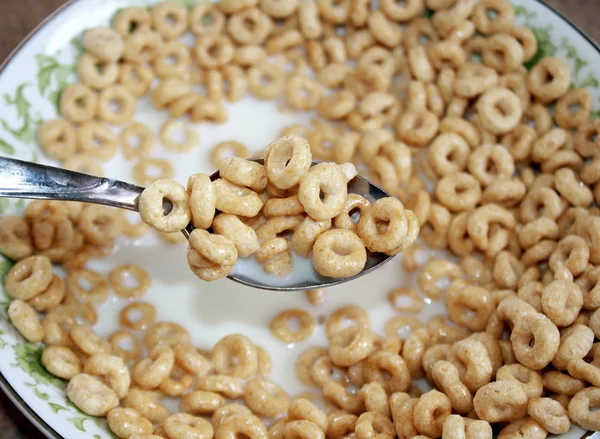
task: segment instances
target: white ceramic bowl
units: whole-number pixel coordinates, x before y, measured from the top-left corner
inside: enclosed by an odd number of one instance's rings
[[[398,258],[382,269],[353,282],[329,289],[325,303],[318,307],[309,306],[302,293],[276,293],[250,289],[226,280],[205,284],[191,274],[185,261],[185,247],[168,246],[151,234],[141,240],[122,240],[116,253],[105,261],[94,263],[91,267],[103,273],[121,264],[134,262],[146,268],[153,276],[153,288],[145,299],[157,307],[159,319],[181,323],[189,330],[196,345],[208,348],[227,333],[243,333],[270,352],[273,360],[272,378],[292,394],[303,389],[293,373],[294,358],[307,346],[326,343],[322,324],[308,341],[292,346],[283,345],[270,334],[267,323],[277,312],[290,307],[306,308],[316,316],[326,315],[343,304],[357,304],[369,310],[375,331],[383,332],[383,323],[394,313],[386,300],[386,294],[392,288],[413,283],[415,277],[403,272]],[[80,49],[74,43],[85,28],[107,24],[117,9],[128,6],[153,4],[156,0],[74,0],[55,12],[26,39],[0,69],[0,94],[3,98],[0,117],[0,155],[53,164],[39,151],[35,141],[35,130],[40,121],[56,116],[56,98],[65,81],[74,80],[74,63]],[[40,363],[41,345],[26,343],[9,322],[6,315],[8,299],[0,284],[0,386],[27,417],[50,438],[73,438],[108,439],[113,437],[104,421],[83,414],[65,397],[65,383],[47,373]],[[226,125],[200,126],[201,146],[185,156],[175,157],[159,145],[155,146],[152,156],[169,158],[176,163],[176,178],[183,183],[191,173],[212,171],[208,151],[218,142],[231,139],[241,141],[253,151],[259,151],[277,136],[283,126],[296,122],[308,122],[313,114],[279,113],[277,102],[262,102],[249,97],[229,107],[229,121]],[[557,56],[567,60],[574,72],[573,81],[577,86],[587,87],[593,97],[595,110],[599,110],[600,85],[597,72],[600,67],[600,49],[572,24],[542,3],[534,0],[514,0],[519,22],[534,29],[544,56]],[[115,298],[100,307],[97,329],[101,335],[107,335],[118,326],[116,313],[126,303]],[[147,97],[139,100],[135,118],[156,129],[167,116],[154,110]],[[103,167],[111,177],[132,181],[131,163],[118,155]],[[23,203],[16,200],[0,199],[0,214],[22,211]],[[441,302],[427,305],[422,317],[444,312]],[[0,278],[9,270],[11,264],[0,255]],[[574,428],[562,438],[580,438],[585,432]]]

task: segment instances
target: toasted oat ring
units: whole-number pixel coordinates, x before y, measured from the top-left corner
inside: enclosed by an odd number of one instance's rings
[[[311,314],[304,310],[296,308],[292,308],[281,312],[274,317],[270,324],[270,330],[277,338],[286,343],[297,343],[305,340],[311,336],[315,328],[315,319]],[[290,328],[290,321],[292,321],[297,320],[299,329],[295,331]]]

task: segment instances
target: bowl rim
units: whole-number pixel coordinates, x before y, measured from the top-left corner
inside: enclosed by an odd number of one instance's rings
[[[0,371],[0,388],[21,413],[44,435],[51,439],[67,439],[58,433],[49,425],[25,402]],[[85,0],[68,0],[52,12],[38,24],[17,44],[0,64],[0,75],[13,59],[24,47],[34,35],[55,18],[69,9],[72,5]],[[542,0],[533,0],[538,4],[544,7],[551,13],[557,16],[574,30],[581,36],[600,54],[600,42],[597,42],[570,19],[551,5]],[[600,438],[600,432],[590,432],[585,433],[580,439]]]

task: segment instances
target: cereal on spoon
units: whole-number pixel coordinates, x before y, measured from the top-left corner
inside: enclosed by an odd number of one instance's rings
[[[269,354],[242,334],[227,335],[208,354],[192,345],[186,329],[175,323],[157,322],[150,306],[141,305],[143,337],[123,329],[103,340],[81,321],[84,305],[105,300],[107,282],[84,270],[87,259],[107,256],[118,234],[132,230],[121,215],[109,209],[56,202],[31,202],[23,218],[11,216],[0,219],[0,251],[17,262],[6,278],[6,291],[13,300],[9,317],[26,339],[47,343],[41,361],[50,372],[69,381],[68,396],[85,413],[107,417],[109,427],[119,438],[222,438],[243,434],[253,438],[441,438],[491,439],[495,429],[500,439],[566,433],[573,425],[600,431],[600,367],[598,363],[600,254],[599,181],[600,122],[590,119],[592,100],[586,89],[570,88],[570,68],[559,58],[536,59],[537,41],[531,30],[514,24],[515,10],[507,0],[381,0],[373,11],[368,1],[228,0],[191,7],[167,0],[150,8],[125,8],[117,13],[110,28],[92,28],[84,34],[79,83],[68,86],[60,100],[62,119],[44,122],[37,133],[41,149],[66,167],[99,174],[98,162],[110,158],[119,143],[124,156],[134,160],[134,178],[149,187],[144,219],[164,232],[178,231],[191,221],[196,228],[187,257],[195,272],[208,280],[225,276],[239,257],[258,256],[273,273],[287,273],[291,251],[303,256],[329,250],[340,235],[348,251],[403,252],[402,267],[417,274],[419,292],[400,285],[388,294],[392,306],[403,312],[417,311],[426,300],[444,300],[449,313],[424,322],[407,313],[386,321],[386,335],[373,333],[368,313],[357,305],[342,306],[326,319],[329,347],[309,347],[296,361],[298,379],[316,391],[291,398],[268,378]],[[211,158],[222,174],[218,184],[197,173],[185,187],[167,182],[174,172],[170,162],[152,157],[153,131],[138,122],[129,122],[138,97],[150,93],[153,105],[173,117],[188,117],[191,123],[224,123],[229,118],[225,103],[240,100],[248,91],[258,99],[282,97],[286,110],[316,111],[311,126],[293,125],[283,128],[280,140],[265,152],[265,167],[249,162],[247,146],[232,140],[216,146]],[[343,195],[343,164],[350,163],[396,197],[371,206],[354,196],[337,197],[326,207],[314,193],[324,185]],[[307,340],[316,322],[307,310],[283,310],[270,325],[283,342]],[[91,292],[77,291],[53,272],[51,262],[95,281]],[[408,227],[392,227],[392,216],[403,211],[422,241],[406,249],[414,238]],[[165,188],[174,206],[170,219],[152,197]],[[421,256],[425,247],[449,250],[456,258],[426,260]],[[173,414],[157,400],[164,395],[181,396],[180,413]],[[172,121],[161,129],[164,146],[186,151],[195,141],[169,145]],[[435,389],[423,394],[412,382],[425,377]],[[191,49],[177,39],[189,30],[197,38]],[[283,143],[300,151],[290,167]],[[335,274],[327,256],[316,263],[327,274]],[[117,140],[105,124],[125,125]],[[126,308],[121,315],[126,326],[134,325]],[[309,169],[311,157],[329,163]],[[304,322],[297,331],[290,331],[289,320]],[[397,332],[406,326],[412,330],[404,341]],[[222,160],[230,150],[239,158]],[[130,349],[122,349],[120,340],[130,341]],[[289,242],[277,234],[292,232]]]

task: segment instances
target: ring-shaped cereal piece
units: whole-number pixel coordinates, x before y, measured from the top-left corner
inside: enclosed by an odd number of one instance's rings
[[[188,29],[188,11],[184,5],[175,1],[164,1],[154,5],[150,11],[150,17],[154,28],[164,39],[174,39],[179,37]]]
[[[371,203],[361,196],[357,194],[348,194],[342,212],[335,217],[334,222],[336,228],[350,230],[356,233],[358,229],[358,220],[363,211],[369,207]]]
[[[225,237],[217,234],[211,234],[205,230],[201,229],[194,229],[189,237],[189,246],[194,250],[211,264],[230,266],[236,263],[238,255],[237,250],[231,241]]]
[[[523,115],[523,111],[520,100],[513,92],[506,88],[502,87],[494,87],[485,91],[477,101],[477,108],[483,128],[494,134],[503,134],[512,130],[520,123]]]
[[[133,96],[138,97],[143,96],[150,89],[154,76],[154,72],[151,67],[144,64],[132,63],[121,63],[118,82],[128,90]]]
[[[101,274],[87,269],[69,270],[65,280],[65,286],[68,293],[73,295],[79,300],[85,302],[90,302],[96,304],[103,304],[108,298],[108,284]],[[82,281],[88,284],[90,288],[85,288],[82,283]]]
[[[451,174],[447,174],[438,181],[435,187],[435,195],[439,201],[443,205],[453,212],[459,212],[474,209],[481,200],[482,194],[480,184],[471,174],[463,172],[458,172]]]
[[[146,270],[139,266],[130,264],[126,264],[114,269],[109,273],[108,277],[112,288],[118,296],[128,299],[135,298],[139,298],[147,294],[151,285],[151,279]],[[129,287],[126,277],[134,278],[135,284]]]
[[[156,181],[144,190],[139,199],[139,209],[142,220],[146,223],[160,231],[165,232],[174,232],[182,230],[188,225],[191,220],[191,214],[189,206],[189,196],[185,188],[172,180],[162,179]],[[163,204],[166,199],[172,204],[171,210],[165,215]]]
[[[145,156],[153,149],[154,136],[151,130],[145,125],[139,122],[134,121],[122,129],[119,135],[119,140],[121,147],[121,151],[125,158],[131,159],[140,156]],[[132,141],[132,139],[136,139],[138,141]]]
[[[189,334],[187,330],[179,324],[171,322],[156,322],[144,331],[143,342],[146,348],[150,350],[157,346],[166,346],[173,347],[181,343],[189,343]]]
[[[195,228],[206,229],[211,226],[215,214],[216,200],[216,192],[208,175],[199,173],[189,177],[187,185],[187,190],[189,194],[189,206],[192,216],[192,222]]]
[[[169,416],[164,423],[164,430],[168,437],[177,438],[210,439],[214,436],[214,431],[211,424],[201,417],[194,416],[190,414],[181,413],[177,413]]]
[[[86,355],[91,356],[99,354],[110,354],[111,347],[109,342],[95,333],[93,329],[89,325],[83,324],[74,324],[70,330],[69,335],[74,345],[82,352]]]
[[[82,369],[81,362],[75,353],[70,348],[61,346],[48,346],[43,349],[41,360],[41,364],[52,374],[62,379],[69,380],[80,373]]]
[[[131,361],[137,360],[142,354],[142,348],[141,343],[137,337],[133,333],[122,330],[112,333],[108,340],[111,347],[111,353],[122,358],[124,362],[128,363]]]
[[[220,168],[222,161],[231,156],[246,159],[249,157],[249,152],[246,146],[239,142],[231,140],[221,142],[214,147],[211,152],[211,161],[214,166]]]
[[[158,52],[163,43],[161,36],[156,32],[144,28],[133,33],[124,40],[123,59],[128,62],[135,63],[143,63],[151,61]]]
[[[374,252],[379,252],[392,254],[396,254],[404,250],[414,242],[419,232],[419,226],[417,218],[412,211],[405,210],[402,204],[399,200],[392,198],[383,198],[378,200],[362,212],[358,224],[358,233],[368,249]],[[378,227],[378,223],[388,224],[383,234]]]
[[[275,417],[288,411],[289,403],[289,397],[285,391],[276,384],[263,378],[254,378],[247,383],[244,395],[244,400],[247,406],[256,414],[260,416],[271,417]]]
[[[234,55],[234,47],[230,39],[224,35],[207,35],[197,39],[193,51],[196,60],[201,67],[205,69],[212,69],[222,67],[230,63]]]
[[[234,334],[223,337],[213,348],[211,354],[213,365],[216,373],[245,379],[255,375],[258,366],[257,351],[256,346],[245,336],[238,334]]]
[[[103,416],[111,410],[119,405],[119,399],[115,392],[113,391],[99,379],[90,375],[81,373],[73,377],[69,382],[66,389],[66,393],[72,403],[85,413],[91,416]]]
[[[262,208],[264,203],[258,194],[250,189],[238,186],[224,179],[220,178],[212,182],[216,193],[216,209],[222,212],[250,218],[255,217]]]
[[[97,112],[98,104],[99,99],[97,93],[87,86],[82,84],[75,83],[68,86],[61,92],[59,104],[60,112],[64,118],[73,123],[79,124],[93,119]]]
[[[270,327],[271,333],[280,340],[286,343],[297,343],[305,340],[311,336],[314,331],[316,323],[314,317],[306,311],[298,308],[283,310],[271,320]],[[295,320],[298,322],[298,331],[291,330],[290,322]]]
[[[266,62],[264,62],[251,66],[247,75],[249,91],[257,98],[263,100],[270,100],[281,94],[284,86],[285,78],[283,70],[278,64]]]
[[[73,155],[77,148],[77,139],[75,126],[63,119],[47,120],[39,126],[36,133],[37,140],[45,154],[51,158],[57,160],[63,160],[67,159]]]
[[[113,84],[117,81],[119,74],[119,65],[115,62],[101,61],[92,55],[84,52],[79,58],[77,66],[77,73],[80,80],[83,84],[97,90],[107,87]]]
[[[291,135],[283,137],[269,145],[265,150],[264,161],[268,179],[275,186],[280,189],[289,189],[295,186],[304,178],[311,166],[312,157],[310,146],[306,140],[296,135]]]
[[[570,70],[564,61],[560,59],[552,57],[542,58],[529,72],[527,85],[532,94],[543,104],[547,104],[563,96],[568,90],[570,86],[571,78]]]
[[[341,213],[344,207],[347,195],[347,181],[339,166],[334,163],[320,163],[311,168],[301,182],[298,193],[299,199],[304,207],[307,214],[316,220],[325,220],[333,218]],[[320,193],[324,193],[324,198],[321,199]]]
[[[319,235],[312,249],[312,263],[318,273],[323,276],[335,278],[342,278],[351,277],[361,272],[365,266],[367,259],[367,254],[363,243],[359,236],[350,230],[338,229],[333,230],[329,230]]]
[[[187,74],[191,61],[191,53],[189,47],[183,43],[175,40],[166,42],[160,49],[152,61],[152,65],[157,76],[161,78],[167,78],[172,76],[179,77],[183,77]]]
[[[113,124],[123,124],[131,119],[136,110],[136,101],[134,95],[124,86],[119,84],[115,84],[100,91],[98,98],[98,108],[97,115],[100,120]]]
[[[115,156],[117,146],[116,137],[109,127],[97,121],[89,121],[80,125],[77,129],[78,150],[82,152],[98,158],[102,160],[108,160]]]
[[[189,22],[190,30],[197,36],[212,34],[219,34],[223,29],[225,25],[225,16],[213,3],[199,3],[192,8],[189,14]]]
[[[272,24],[271,19],[257,8],[252,8],[234,14],[230,17],[227,23],[227,31],[233,40],[239,44],[260,45],[268,36],[272,28]]]
[[[123,40],[119,34],[114,30],[106,27],[96,27],[85,30],[81,43],[86,52],[103,61],[112,62],[118,61],[122,54],[123,50]]]

